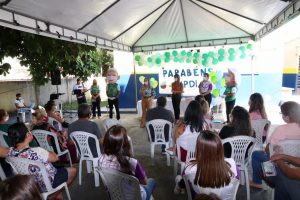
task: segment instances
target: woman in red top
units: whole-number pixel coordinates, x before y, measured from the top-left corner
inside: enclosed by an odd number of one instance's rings
[[[181,81],[180,80],[180,76],[177,74],[175,74],[174,77],[174,82],[172,84],[172,102],[174,111],[175,119],[178,120],[180,116],[180,106],[181,98],[183,91],[183,85]]]

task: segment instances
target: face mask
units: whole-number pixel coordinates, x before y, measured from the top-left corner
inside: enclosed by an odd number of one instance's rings
[[[148,85],[148,82],[144,82],[144,85]]]
[[[109,76],[106,78],[110,81],[114,81],[115,79],[115,77],[113,76]]]
[[[203,77],[203,80],[206,81],[209,79],[207,77]]]
[[[178,78],[174,78],[175,81],[178,81]]]

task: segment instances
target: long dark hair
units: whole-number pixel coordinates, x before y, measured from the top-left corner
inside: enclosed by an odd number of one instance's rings
[[[202,187],[219,188],[227,185],[230,183],[232,174],[231,170],[229,166],[224,159],[224,155],[223,146],[221,140],[218,135],[211,131],[206,130],[199,134],[197,139],[196,150],[196,158],[197,168],[196,175],[194,180],[194,184],[197,184]]]
[[[16,200],[23,199],[38,200],[42,200],[42,198],[40,194],[39,188],[37,184],[33,178],[29,175],[15,175],[4,181],[0,183],[0,199],[3,200]]]
[[[103,147],[104,149],[104,153],[108,155],[115,155],[121,167],[121,171],[128,174],[132,174],[130,167],[130,165],[129,160],[124,151],[124,147],[125,143],[124,139],[125,135],[127,137],[126,129],[122,126],[118,125],[114,125],[108,129],[104,137]]]
[[[10,139],[13,146],[16,147],[16,145],[24,141],[26,137],[26,135],[29,131],[27,127],[26,127],[24,123],[16,123],[12,125],[8,128],[8,135]]]
[[[229,126],[234,127],[234,132],[232,136],[243,135],[252,136],[253,134],[253,133],[250,120],[250,116],[248,112],[245,108],[239,106],[235,106],[232,111],[231,113],[232,119],[230,123],[229,122]]]
[[[190,128],[191,132],[199,132],[203,130],[203,125],[204,119],[202,111],[200,107],[200,105],[197,101],[193,100],[189,103],[189,104],[185,112],[184,119],[186,125],[190,125]]]
[[[281,112],[284,116],[288,116],[291,123],[292,122],[297,123],[300,127],[300,105],[298,103],[291,101],[290,101],[283,103],[281,106]]]
[[[262,95],[259,93],[253,93],[250,97],[249,102],[250,106],[249,111],[249,113],[256,112],[258,111],[261,115],[263,119],[267,119],[267,116],[264,105],[264,101]]]

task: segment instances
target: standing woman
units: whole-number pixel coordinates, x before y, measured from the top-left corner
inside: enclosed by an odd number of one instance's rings
[[[96,108],[97,110],[97,115],[99,119],[101,116],[101,110],[100,106],[101,102],[100,94],[100,90],[96,79],[95,80],[94,78],[93,83],[90,89],[91,93],[92,108],[93,118],[97,117],[96,116]]]
[[[180,76],[177,74],[175,74],[174,77],[174,82],[172,84],[172,102],[174,111],[175,119],[176,120],[178,120],[180,116],[180,105],[182,93],[184,92],[183,89],[183,85],[181,81],[180,80]]]
[[[152,98],[156,97],[155,96],[155,92],[153,88],[150,84],[150,82],[149,78],[145,78],[144,81],[144,83],[140,90],[140,92],[142,99],[142,117],[140,125],[141,128],[144,128],[145,126],[146,114],[147,110],[149,110],[151,108],[152,104]]]
[[[227,123],[231,122],[230,121],[229,116],[231,112],[235,105],[236,99],[237,87],[236,78],[234,73],[232,70],[228,69],[228,72],[226,76],[226,86],[224,94],[225,95],[226,111]]]
[[[203,79],[204,80],[200,82],[199,87],[198,85],[200,95],[202,95],[208,103],[209,105],[209,108],[212,100],[211,90],[212,92],[212,84],[209,80],[209,75],[208,73],[204,73]]]

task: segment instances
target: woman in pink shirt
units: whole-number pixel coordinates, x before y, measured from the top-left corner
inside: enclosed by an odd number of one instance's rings
[[[261,163],[270,160],[269,151],[269,147],[270,143],[274,148],[280,141],[288,139],[300,139],[300,105],[295,102],[290,101],[283,103],[281,106],[281,110],[282,118],[286,123],[286,124],[278,126],[273,132],[269,138],[267,138],[267,143],[268,143],[266,148],[265,151],[257,151],[253,152],[252,156],[253,178],[252,183],[251,181],[250,186],[258,188],[262,188],[262,181],[261,177],[259,173],[261,169]],[[275,154],[280,153],[280,150],[277,152],[276,150]],[[277,148],[276,149],[280,149],[280,148],[281,147]]]
[[[249,100],[248,105],[249,103],[249,112],[251,122],[253,120],[268,119],[267,116],[264,105],[264,101],[262,95],[259,93],[254,93],[250,96]],[[265,140],[267,136],[267,132],[269,127],[267,124],[264,128],[264,131],[263,135],[264,139]]]

